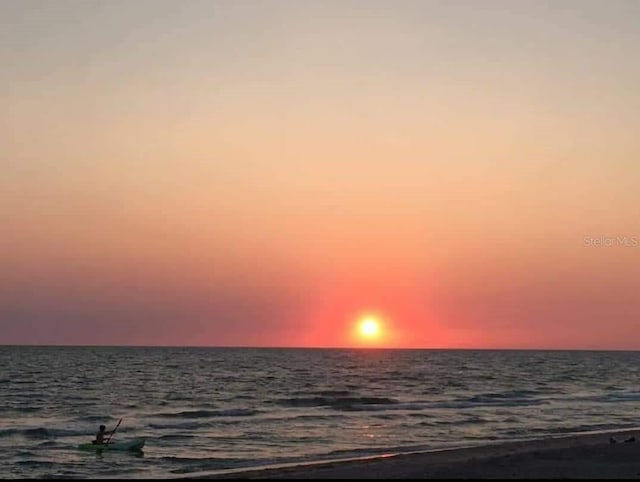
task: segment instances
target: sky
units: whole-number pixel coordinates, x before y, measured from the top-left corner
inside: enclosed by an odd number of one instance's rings
[[[143,345],[464,348],[640,349],[640,62],[640,1],[479,1],[135,0],[0,0],[0,344]],[[355,336],[354,324],[364,316],[376,317],[382,335],[371,343]]]

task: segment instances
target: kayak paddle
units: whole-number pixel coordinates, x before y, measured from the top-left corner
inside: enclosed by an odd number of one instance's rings
[[[121,418],[116,426],[109,436],[105,444],[108,444],[110,441],[114,433],[115,433],[119,426],[122,421],[122,418]]]

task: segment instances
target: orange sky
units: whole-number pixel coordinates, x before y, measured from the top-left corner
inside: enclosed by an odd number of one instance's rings
[[[377,312],[386,328],[379,346],[407,347],[640,349],[640,166],[639,115],[640,55],[637,2],[411,2],[207,1],[53,2],[9,1],[0,4],[0,97],[3,107],[0,117],[0,220],[0,343],[321,346],[353,346],[353,325],[362,313]],[[587,246],[590,238],[628,237],[612,246]]]

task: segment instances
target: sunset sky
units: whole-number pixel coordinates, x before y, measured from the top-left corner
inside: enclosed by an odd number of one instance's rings
[[[640,1],[546,1],[156,0],[2,0],[0,12],[0,344],[67,344],[261,346],[373,346],[443,348],[517,348],[640,349]],[[362,317],[376,317],[382,333],[374,340],[359,339],[355,325]]]

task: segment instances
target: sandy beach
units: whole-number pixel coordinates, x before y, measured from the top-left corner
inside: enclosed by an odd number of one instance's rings
[[[317,463],[300,466],[244,471],[231,471],[219,474],[204,474],[197,478],[264,478],[351,479],[372,478],[376,479],[427,478],[640,478],[640,429],[592,434],[518,442],[510,442],[479,447],[387,456],[348,461]],[[623,442],[635,436],[636,442]],[[618,443],[611,443],[609,438],[614,438]]]

